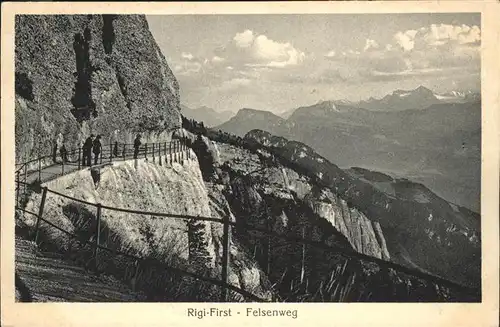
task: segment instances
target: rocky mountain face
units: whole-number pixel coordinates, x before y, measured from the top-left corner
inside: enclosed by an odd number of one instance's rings
[[[379,112],[362,109],[349,105],[327,101],[310,106],[297,108],[286,120],[269,113],[255,111],[253,116],[236,115],[233,119],[218,127],[222,130],[242,137],[253,128],[264,130],[276,135],[299,141],[311,146],[320,154],[341,167],[347,168],[353,166],[364,167],[371,170],[383,171],[424,184],[443,198],[473,210],[479,213],[481,140],[481,102],[476,102],[435,104],[425,109],[407,110],[395,112]]]
[[[308,146],[301,143],[274,136],[264,131],[255,130],[248,133],[244,139],[248,142],[254,142],[267,148],[315,180],[318,185],[323,185],[346,201],[350,208],[355,208],[371,221],[374,230],[379,228],[373,223],[377,222],[383,233],[388,252],[392,261],[454,280],[460,283],[476,287],[480,286],[480,219],[479,215],[467,209],[448,202],[438,196],[422,185],[403,179],[398,179],[387,175],[360,169],[344,171],[321,156]]]
[[[116,163],[100,170],[100,181],[97,189],[88,171],[79,171],[50,182],[45,185],[50,189],[81,200],[113,207],[181,215],[221,218],[230,213],[223,197],[205,187],[199,165],[195,155],[191,152],[190,159],[167,165],[140,160],[135,165],[132,161]],[[157,264],[164,264],[220,280],[222,250],[222,224],[192,219],[173,219],[102,209],[100,245],[153,261]],[[149,300],[166,301],[218,301],[219,290],[206,282],[198,284],[181,274],[173,274],[152,264],[139,266],[140,273],[136,279],[130,272],[134,266],[133,261],[102,251],[99,260],[100,269],[106,273],[122,279],[148,294]],[[45,215],[50,222],[81,237],[80,241],[90,237],[95,229],[96,208],[49,193],[45,206]],[[234,285],[265,299],[271,300],[271,288],[264,273],[236,238],[230,240],[231,261],[229,269],[229,281]],[[47,224],[41,223],[41,237],[44,248],[72,255],[75,260],[85,260],[85,255],[91,255],[91,245],[83,246],[67,235]],[[40,194],[33,193],[26,205],[27,209],[36,211],[40,204]],[[32,228],[36,222],[32,215],[24,215],[16,223]],[[235,296],[234,301],[242,300],[241,296]]]
[[[217,111],[211,108],[204,106],[197,108],[191,108],[187,106],[181,104],[181,108],[183,116],[189,119],[193,119],[196,121],[202,122],[208,127],[213,127],[222,124],[227,121],[235,115],[232,111]]]
[[[477,296],[438,280],[418,277],[403,268],[388,267],[386,262],[400,263],[421,273],[427,271],[423,267],[422,260],[434,260],[431,254],[420,252],[419,261],[407,242],[397,237],[407,226],[395,231],[396,226],[409,217],[393,217],[401,215],[402,205],[412,205],[413,200],[396,204],[399,199],[390,199],[399,212],[383,216],[378,197],[383,198],[386,194],[361,195],[362,189],[355,189],[355,194],[364,202],[364,206],[354,202],[354,196],[345,190],[346,184],[322,183],[331,180],[333,174],[349,183],[356,179],[313,152],[312,148],[292,142],[293,147],[284,138],[276,138],[261,131],[253,131],[244,139],[221,133],[208,131],[208,138],[201,137],[206,145],[203,151],[195,150],[198,157],[207,156],[214,158],[200,161],[210,163],[199,168],[210,172],[203,175],[213,202],[228,203],[223,206],[241,227],[236,229],[234,235],[267,275],[279,299],[286,301],[395,301],[435,301],[472,299]],[[317,243],[305,245],[284,239],[279,235],[294,238],[304,238]],[[274,233],[270,235],[256,231],[251,232],[252,228],[271,229]],[[346,288],[341,292],[333,286],[340,280]],[[464,273],[460,271],[446,276],[451,279]],[[308,165],[312,161],[318,163],[322,170],[312,164]],[[417,217],[422,218],[422,212],[418,211]],[[188,139],[197,140],[193,134]],[[431,244],[423,250],[430,251]],[[466,276],[459,282],[467,282]],[[366,210],[373,205],[374,211]],[[411,259],[422,265],[413,264]]]
[[[419,109],[425,109],[433,105],[447,103],[463,103],[480,101],[480,94],[471,90],[461,91],[453,91],[445,93],[436,93],[429,89],[423,86],[420,86],[412,90],[396,90],[379,99],[372,97],[366,100],[358,101],[336,100],[330,101],[338,105],[343,105],[371,110],[374,111],[399,111]]]
[[[249,131],[253,129],[260,129],[272,131],[277,130],[286,129],[286,120],[268,111],[258,110],[247,108],[243,108],[237,112],[237,114],[226,122],[214,128],[239,136],[244,136]]]
[[[412,109],[424,109],[434,104],[440,103],[440,102],[434,93],[430,89],[420,86],[413,90],[396,90],[391,94],[389,94],[380,99],[376,99],[372,98],[368,100],[357,103],[357,107],[379,111],[398,111]]]
[[[178,83],[149,30],[145,17],[137,15],[20,15],[16,17],[15,57],[16,87],[16,159],[31,158],[50,153],[55,139],[60,135],[67,149],[77,148],[84,139],[91,133],[104,135],[103,143],[116,140],[131,142],[135,132],[146,132],[146,140],[150,132],[176,129],[181,125]]]

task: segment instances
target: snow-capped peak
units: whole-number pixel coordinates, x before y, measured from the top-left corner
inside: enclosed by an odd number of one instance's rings
[[[435,94],[436,98],[443,101],[465,101],[478,99],[480,98],[480,94],[470,90],[460,91],[455,90],[445,93]]]

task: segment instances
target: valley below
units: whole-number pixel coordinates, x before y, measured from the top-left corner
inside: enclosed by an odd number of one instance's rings
[[[481,147],[481,117],[480,102],[446,103],[435,104],[427,108],[392,112],[374,111],[327,102],[323,102],[315,105],[296,109],[287,120],[270,113],[251,109],[241,109],[235,117],[215,128],[241,136],[254,129],[260,129],[285,138],[298,141],[309,145],[326,158],[342,168],[361,167],[422,183],[447,200],[480,213]]]

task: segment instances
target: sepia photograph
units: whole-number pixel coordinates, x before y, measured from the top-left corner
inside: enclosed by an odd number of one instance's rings
[[[12,158],[8,158],[14,166],[8,173],[12,191],[11,216],[13,228],[13,300],[17,303],[193,303],[184,315],[194,320],[235,315],[235,311],[216,304],[253,303],[237,312],[240,316],[297,318],[298,303],[480,303],[484,302],[484,209],[482,185],[484,94],[482,76],[483,17],[480,10],[467,12],[237,13],[131,14],[117,12],[98,13],[15,14],[13,36]],[[261,303],[285,303],[297,306],[270,310]],[[196,307],[194,303],[211,303],[212,307]]]

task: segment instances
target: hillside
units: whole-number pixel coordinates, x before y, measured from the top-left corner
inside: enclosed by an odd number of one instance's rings
[[[104,134],[103,143],[108,144],[115,141],[131,143],[136,132],[146,132],[144,140],[150,133],[171,130],[180,126],[179,90],[177,81],[149,30],[145,17],[140,15],[18,15],[16,19],[15,55],[16,83],[15,121],[16,161],[49,153],[59,135],[67,149],[77,148],[91,134]]]
[[[316,153],[312,148],[301,143],[284,139],[259,130],[253,130],[245,136],[245,140],[263,145],[277,155],[293,163],[297,168],[316,178],[318,183],[327,187],[340,196],[371,220],[379,223],[385,236],[388,250],[392,260],[408,266],[418,267],[423,270],[470,285],[478,286],[480,282],[480,216],[471,211],[447,202],[422,185],[406,180],[393,178],[387,175],[360,169],[356,169],[346,172]]]
[[[377,192],[356,177],[352,177],[314,152],[310,147],[257,131],[250,133],[244,138],[207,130],[207,135],[214,141],[213,150],[219,162],[209,178],[211,189],[221,189],[237,221],[264,226],[271,224],[275,230],[291,235],[298,235],[302,233],[327,244],[339,247],[352,254],[347,257],[362,265],[350,267],[362,278],[368,278],[375,271],[365,270],[363,260],[359,261],[355,252],[391,261],[421,272],[437,275],[476,287],[480,278],[478,254],[480,250],[477,233],[479,218],[471,212],[462,208],[464,214],[457,214],[453,207],[443,207],[445,201],[432,194],[431,203],[419,208],[419,198],[408,195],[388,198],[381,192]],[[242,231],[238,236],[248,240],[243,242],[252,248],[260,265],[265,267],[270,265],[270,282],[287,278],[279,294],[289,296],[291,290],[306,301],[312,300],[303,288],[302,279],[318,287],[325,275],[334,274],[330,269],[345,262],[346,256],[331,257],[328,251],[308,247],[307,252],[314,256],[305,263],[306,270],[302,272],[297,248],[292,246],[287,252],[285,244],[273,237],[270,244],[282,244],[285,248],[268,259],[266,252],[267,243],[260,238],[264,235],[251,236]],[[430,212],[459,222],[463,219],[468,222],[453,233],[440,229],[444,226],[452,226],[446,222],[426,224]],[[425,296],[399,289],[402,301],[424,300]],[[455,246],[464,250],[459,256],[447,243],[443,249],[439,237],[444,237]],[[364,296],[358,293],[363,282],[353,284],[353,293],[365,300]],[[320,257],[328,256],[329,260],[320,268],[316,259],[316,253]],[[410,225],[416,229],[411,240],[401,233],[405,230],[411,230]],[[379,200],[388,200],[393,207],[388,211]],[[415,210],[412,217],[402,213],[409,207]],[[393,301],[395,295],[385,295],[385,301]],[[470,240],[462,235],[465,230],[472,234]],[[337,184],[332,184],[332,175],[336,175]],[[378,271],[387,278],[381,265]],[[389,286],[398,288],[393,279]],[[463,265],[461,271],[457,269],[458,262]],[[300,285],[300,291],[289,285]],[[284,276],[284,265],[288,272]],[[440,263],[430,262],[437,259]]]

